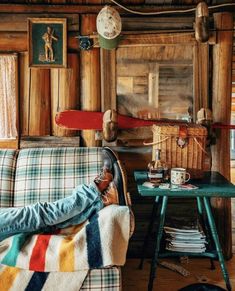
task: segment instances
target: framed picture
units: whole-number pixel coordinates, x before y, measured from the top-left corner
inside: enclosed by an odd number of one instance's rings
[[[32,67],[63,68],[65,68],[67,65],[67,22],[66,18],[28,18],[28,37],[29,59],[29,66]]]

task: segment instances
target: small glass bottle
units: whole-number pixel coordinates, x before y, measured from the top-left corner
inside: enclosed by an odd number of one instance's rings
[[[156,149],[155,156],[155,160],[150,163],[149,162],[148,169],[149,171],[148,176],[151,182],[158,185],[164,181],[164,166],[161,161],[161,151],[160,149]]]

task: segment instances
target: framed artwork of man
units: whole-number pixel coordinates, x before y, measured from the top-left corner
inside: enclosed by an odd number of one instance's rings
[[[67,22],[66,18],[28,18],[28,37],[29,59],[29,67],[44,67],[63,68],[67,67]]]

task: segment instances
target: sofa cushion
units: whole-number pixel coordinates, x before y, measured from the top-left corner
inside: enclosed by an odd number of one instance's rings
[[[17,151],[13,150],[0,150],[0,207],[12,207],[13,205],[14,182],[15,172],[15,167],[16,161]]]
[[[102,166],[101,148],[63,147],[65,148],[40,148],[22,149],[19,153],[17,161],[15,182],[14,201],[14,207],[22,206],[35,203],[40,201],[43,202],[47,201],[50,202],[71,195],[73,188],[79,184],[84,183],[89,184],[99,172]]]

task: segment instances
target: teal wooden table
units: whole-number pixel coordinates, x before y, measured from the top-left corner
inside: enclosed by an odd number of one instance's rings
[[[159,217],[159,222],[154,253],[151,264],[151,269],[149,279],[148,290],[151,291],[153,287],[153,282],[156,275],[157,261],[159,257],[163,257],[170,256],[174,257],[179,256],[192,256],[209,257],[211,260],[212,268],[214,268],[213,259],[217,259],[219,260],[224,280],[226,284],[227,290],[232,290],[220,243],[211,209],[210,198],[215,197],[228,198],[235,197],[235,186],[231,183],[223,176],[217,172],[209,172],[205,174],[204,178],[200,180],[190,181],[193,185],[198,186],[198,189],[189,190],[177,189],[169,189],[149,188],[142,185],[148,179],[146,171],[135,171],[134,174],[139,194],[144,197],[155,197],[155,203],[154,203],[150,221],[144,243],[143,247],[142,256],[140,264],[140,269],[143,266],[145,250],[148,243],[149,236],[152,230],[155,218],[159,208],[160,208]],[[161,240],[162,238],[166,212],[168,199],[169,197],[196,198],[197,202],[199,216],[203,219],[204,218],[203,213],[205,213],[204,225],[205,225],[206,234],[214,243],[215,249],[210,249],[203,253],[197,254],[167,251],[159,253]],[[213,245],[209,238],[209,246]]]

